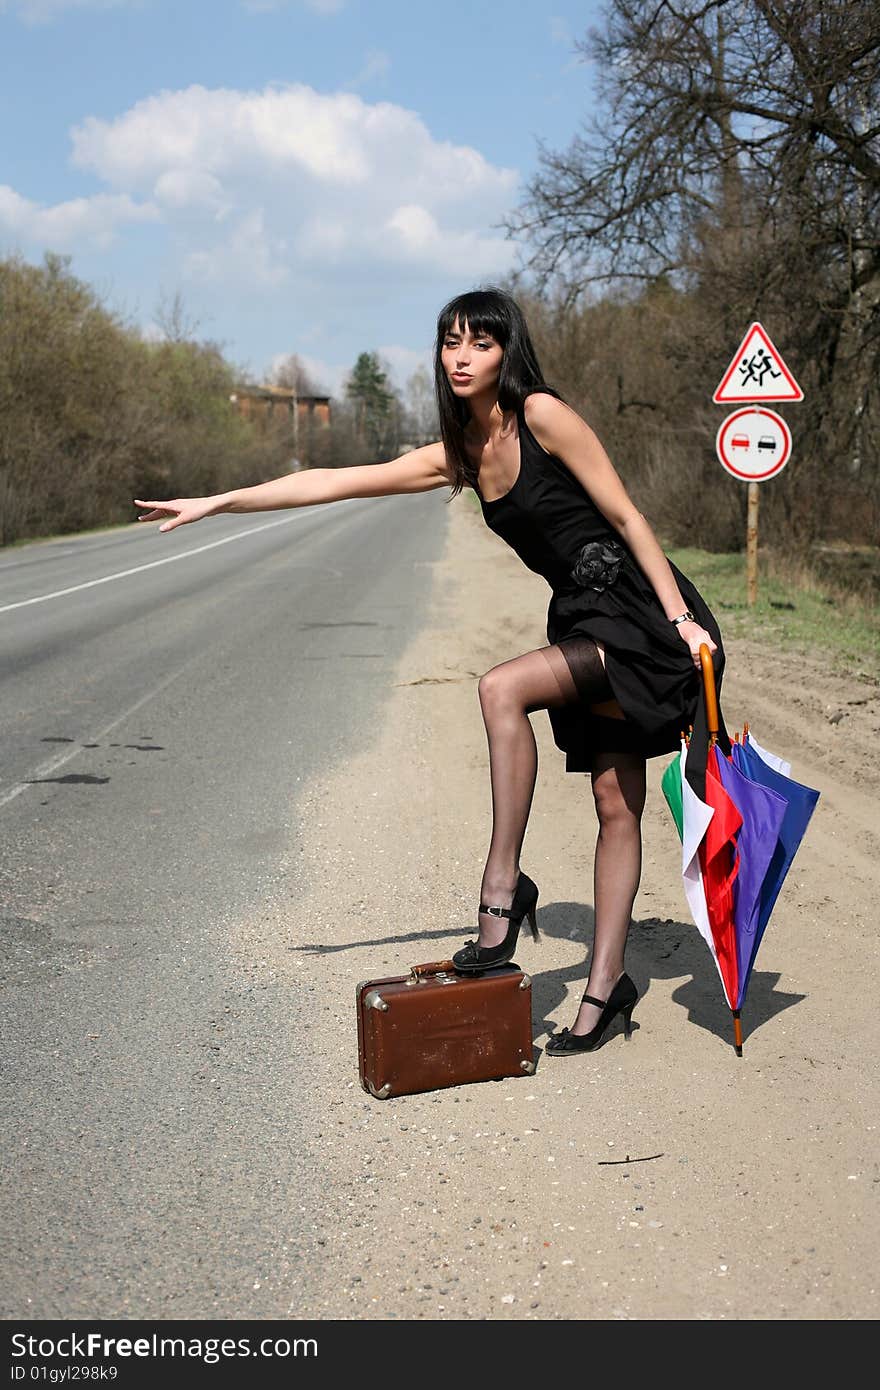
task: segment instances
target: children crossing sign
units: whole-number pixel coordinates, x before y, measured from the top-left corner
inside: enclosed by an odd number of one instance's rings
[[[803,400],[803,392],[761,323],[755,321],[749,328],[712,398],[716,404]]]

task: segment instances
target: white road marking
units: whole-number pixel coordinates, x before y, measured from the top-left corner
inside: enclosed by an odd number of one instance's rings
[[[296,514],[244,530],[184,552],[179,553],[97,579],[85,582],[57,591],[16,602],[0,607],[0,614],[31,605],[47,601],[130,576],[160,566],[175,562],[232,542],[273,527],[289,523],[296,519]]]
[[[82,745],[98,742],[121,723],[172,683],[206,653],[200,653],[141,697],[123,712],[95,733],[78,740],[79,746],[71,748],[42,763],[29,774],[26,780],[14,785],[0,795],[0,807],[4,806],[30,787],[50,776],[61,767],[86,749]],[[247,529],[202,546],[99,579],[82,583],[63,590],[0,607],[0,613],[31,604],[41,602],[144,571],[160,565],[183,559],[255,533],[295,520],[301,509],[296,509],[294,515]],[[343,501],[357,499],[339,499]]]

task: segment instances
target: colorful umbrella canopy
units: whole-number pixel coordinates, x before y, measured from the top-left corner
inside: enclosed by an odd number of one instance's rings
[[[734,1015],[737,1054],[742,1050],[740,1015],[757,952],[772,909],[820,794],[790,778],[790,763],[762,748],[749,733],[733,743],[729,757],[718,749],[715,737],[720,721],[714,685],[714,671],[707,646],[701,649],[706,700],[705,743],[699,735],[683,741],[680,754],[663,774],[662,786],[682,842],[682,874],[686,897],[697,928],[709,946],[721,978],[727,1002]]]
[[[710,924],[698,851],[714,812],[694,791],[686,777],[687,743],[683,738],[679,757],[667,767],[662,779],[662,788],[671,811],[682,843],[682,875],[685,894],[694,921],[708,947],[717,967],[718,957]]]
[[[742,826],[742,816],[727,793],[720,775],[718,750],[713,745],[708,750],[705,781],[706,803],[714,812],[698,851],[703,878],[708,914],[726,997],[731,1008],[737,1009],[738,983],[735,914],[735,890],[740,868],[737,840]]]
[[[741,1009],[759,940],[758,923],[762,897],[772,859],[777,850],[780,832],[788,806],[783,796],[749,777],[737,767],[735,751],[733,760],[718,758],[718,769],[722,784],[741,815],[741,825],[737,839],[740,866],[734,893],[734,931],[738,980],[737,994],[731,1008]]]
[[[777,795],[784,804],[785,808],[768,868],[761,882],[756,924],[747,974],[751,972],[756,954],[773,908],[819,798],[819,792],[783,774],[767,761],[765,753],[758,754],[751,735],[747,732],[743,742],[733,745],[733,764],[746,774],[752,782]]]

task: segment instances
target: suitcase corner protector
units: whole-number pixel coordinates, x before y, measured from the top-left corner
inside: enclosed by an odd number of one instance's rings
[[[385,1099],[389,1097],[391,1093],[391,1085],[387,1082],[380,1088],[375,1087],[372,1082],[368,1082],[367,1086],[371,1094],[376,1098],[381,1099]]]

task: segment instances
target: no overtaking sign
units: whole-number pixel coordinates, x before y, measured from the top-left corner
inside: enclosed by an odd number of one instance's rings
[[[718,431],[716,442],[716,452],[724,468],[737,479],[749,482],[763,482],[779,473],[787,462],[791,452],[791,433],[785,420],[773,411],[759,407],[751,407],[736,412],[726,418]]]

